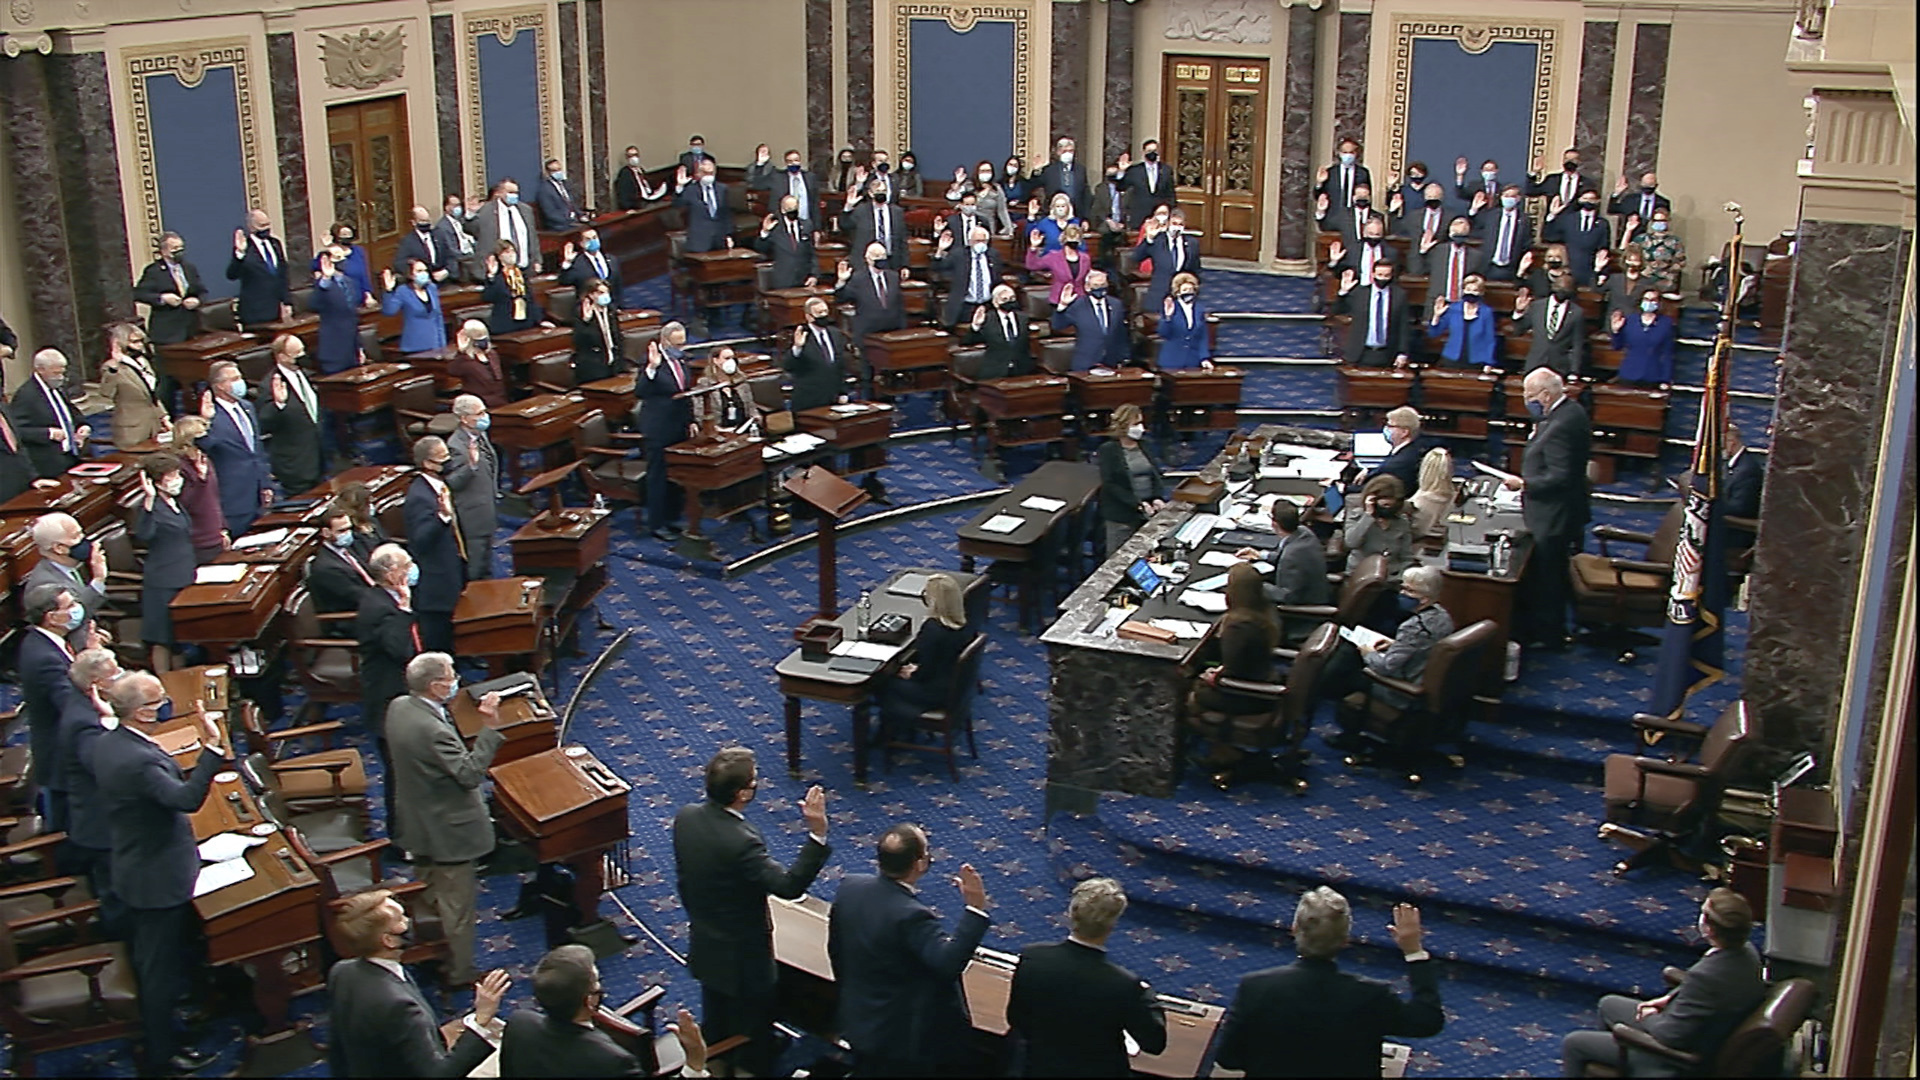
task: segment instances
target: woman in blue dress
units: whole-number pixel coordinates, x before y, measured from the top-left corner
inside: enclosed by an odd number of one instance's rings
[[[1654,289],[1646,289],[1641,294],[1638,311],[1632,314],[1616,310],[1610,317],[1613,345],[1625,351],[1615,383],[1623,385],[1663,388],[1670,385],[1673,375],[1677,329],[1674,319],[1662,313],[1660,293]]]
[[[398,344],[399,352],[406,354],[443,349],[447,343],[445,319],[442,312],[437,284],[432,281],[429,270],[422,259],[409,259],[407,266],[408,279],[403,283],[398,281],[391,270],[383,270],[383,285],[382,314],[390,316],[397,314],[401,316],[401,331]]]

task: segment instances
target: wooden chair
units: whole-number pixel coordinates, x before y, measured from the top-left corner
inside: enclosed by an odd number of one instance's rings
[[[979,689],[981,661],[987,641],[986,634],[980,633],[958,654],[953,679],[953,700],[943,708],[928,710],[906,719],[913,732],[937,734],[941,741],[939,746],[897,738],[887,739],[881,743],[884,764],[890,769],[892,751],[901,750],[942,755],[946,760],[951,779],[958,781],[954,750],[954,735],[956,730],[965,734],[969,755],[977,759],[973,728],[973,708]],[[889,723],[883,709],[881,723]]]
[[[1633,663],[1637,648],[1657,645],[1657,639],[1636,629],[1664,625],[1676,550],[1684,513],[1682,504],[1671,506],[1655,533],[1640,533],[1603,525],[1592,529],[1600,547],[1600,553],[1577,552],[1570,562],[1569,576],[1577,624],[1587,628],[1586,641],[1617,650],[1620,663]],[[1643,559],[1615,558],[1608,543],[1636,543],[1645,546]]]
[[[1618,876],[1643,866],[1663,861],[1696,872],[1720,855],[1717,844],[1722,832],[1717,823],[1725,790],[1739,774],[1748,753],[1760,743],[1757,722],[1744,701],[1735,701],[1707,730],[1692,761],[1623,754],[1610,754],[1604,762],[1604,802],[1607,821],[1600,829],[1601,838],[1623,843],[1632,853],[1613,868]],[[1663,726],[1664,717],[1636,716],[1635,727]],[[1693,730],[1679,729],[1679,734],[1692,734],[1698,725],[1689,725]]]
[[[14,942],[19,959],[29,959],[60,949],[91,943],[86,932],[90,926],[80,917],[93,909],[83,907],[94,899],[87,883],[79,878],[62,875],[13,883],[0,888],[0,921],[15,927]],[[42,864],[46,873],[54,870],[49,860]],[[63,911],[63,918],[39,918]]]
[[[319,881],[322,929],[330,946],[338,956],[353,954],[340,937],[336,918],[345,898],[375,888],[387,889],[407,912],[414,932],[398,958],[403,965],[445,961],[451,952],[435,907],[423,901],[424,881],[383,877],[381,859],[390,842],[383,837],[324,853],[315,851],[305,835],[297,828],[286,828],[285,835],[296,856],[312,870]]]
[[[89,902],[0,925],[0,1025],[11,1043],[13,1068],[19,1075],[34,1076],[36,1055],[133,1036],[139,1031],[138,1001],[132,966],[123,944],[110,942],[70,948],[23,960],[16,946],[16,934],[46,921],[75,919],[98,924],[98,903]]]
[[[964,430],[968,436],[970,453],[977,449],[980,425],[977,421],[976,395],[980,366],[984,359],[985,348],[977,346],[954,349],[952,356],[952,366],[944,404],[946,415],[955,435]]]
[[[577,382],[571,353],[558,353],[535,358],[529,365],[528,378],[532,388],[544,393],[565,394],[573,390]]]
[[[249,753],[261,755],[278,779],[286,802],[294,811],[359,806],[364,813],[368,783],[361,752],[354,747],[333,747],[344,725],[339,721],[327,721],[271,731],[265,728],[258,705],[248,700],[237,708]],[[288,756],[288,745],[310,739],[323,739],[329,748],[308,754]]]
[[[394,417],[397,435],[404,450],[409,450],[414,442],[430,433],[429,426],[436,417],[443,414],[435,389],[435,378],[430,374],[423,373],[403,379],[394,386],[390,406]]]
[[[358,646],[352,638],[328,637],[323,628],[328,620],[337,624],[350,620],[352,615],[322,616],[317,610],[308,589],[300,587],[290,593],[283,609],[287,617],[287,654],[296,678],[305,696],[299,720],[323,716],[330,705],[357,705],[362,700]]]
[[[1275,651],[1276,658],[1291,661],[1297,656],[1297,651],[1284,643],[1303,639],[1311,628],[1330,621],[1338,627],[1351,627],[1363,622],[1383,595],[1394,587],[1385,555],[1376,554],[1362,558],[1341,582],[1335,605],[1275,605],[1281,621],[1282,647]]]
[[[364,801],[357,805],[350,803],[332,806],[308,806],[297,809],[290,805],[280,784],[278,775],[263,754],[250,753],[238,762],[238,770],[248,786],[256,795],[263,814],[273,822],[290,829],[299,828],[311,846],[325,853],[353,847],[363,841],[367,820]]]
[[[603,412],[595,409],[584,414],[575,429],[573,439],[576,456],[585,464],[578,473],[589,491],[609,500],[644,507],[646,466],[643,459],[628,456],[643,442],[640,435],[612,431]]]
[[[1388,677],[1366,668],[1367,688],[1339,703],[1343,715],[1353,719],[1344,726],[1363,733],[1367,746],[1344,758],[1349,767],[1381,763],[1400,770],[1411,785],[1422,782],[1422,769],[1437,756],[1436,744],[1452,742],[1457,752],[1447,760],[1456,768],[1465,763],[1460,753],[1472,698],[1484,674],[1483,656],[1500,632],[1495,621],[1484,619],[1457,630],[1434,645],[1419,682]]]

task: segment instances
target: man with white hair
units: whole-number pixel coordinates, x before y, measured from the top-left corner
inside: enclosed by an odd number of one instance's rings
[[[1382,1040],[1389,1036],[1424,1038],[1439,1034],[1445,1022],[1434,965],[1423,947],[1419,911],[1410,904],[1395,905],[1389,933],[1405,957],[1412,998],[1403,1001],[1389,984],[1340,971],[1334,958],[1349,942],[1352,915],[1346,898],[1323,885],[1301,896],[1291,928],[1299,957],[1293,964],[1252,973],[1241,981],[1223,1026],[1215,1062],[1224,1068],[1242,1070],[1250,1077],[1379,1077]]]
[[[1367,670],[1395,679],[1418,683],[1435,646],[1456,629],[1451,614],[1437,602],[1445,580],[1442,571],[1437,566],[1421,565],[1408,568],[1401,577],[1398,600],[1406,616],[1397,626],[1394,636],[1363,652],[1348,640],[1339,641],[1321,673],[1321,695],[1336,698],[1368,690]],[[1344,729],[1347,712],[1342,710],[1343,732],[1329,741],[1339,749],[1357,748],[1360,733]],[[1384,686],[1373,691],[1381,700],[1401,707],[1409,702],[1405,696]]]
[[[15,393],[8,407],[14,430],[26,449],[38,477],[57,478],[78,461],[91,432],[64,392],[68,360],[58,349],[43,348],[32,355],[32,376]]]
[[[397,543],[386,543],[375,549],[368,560],[368,570],[376,587],[368,589],[362,597],[354,625],[354,637],[359,646],[363,727],[375,737],[376,747],[384,764],[382,777],[389,836],[394,832],[395,813],[394,774],[383,724],[390,703],[405,692],[404,667],[423,650],[420,633],[414,614],[412,590],[419,572],[408,552]]]
[[[1553,652],[1565,650],[1571,556],[1581,545],[1583,532],[1590,519],[1588,468],[1592,433],[1590,418],[1580,404],[1567,396],[1564,379],[1550,368],[1536,368],[1525,376],[1522,398],[1536,423],[1525,447],[1520,477],[1505,479],[1505,487],[1522,491],[1523,520],[1534,541],[1521,592],[1526,601],[1517,637],[1527,648]]]
[[[478,580],[492,577],[492,545],[497,526],[499,456],[488,435],[491,417],[484,402],[475,395],[463,394],[454,399],[451,411],[459,424],[446,441],[450,456],[443,478],[451,491],[456,520],[466,553],[467,579]]]
[[[503,407],[510,403],[503,364],[490,348],[490,332],[485,322],[477,319],[469,319],[462,323],[455,335],[456,356],[448,364],[448,374],[460,380],[464,392],[479,397],[490,409]]]
[[[1023,1075],[1031,1077],[1124,1076],[1130,1071],[1125,1036],[1130,1036],[1144,1054],[1164,1051],[1167,1040],[1164,1012],[1147,983],[1107,958],[1106,943],[1128,902],[1120,883],[1108,878],[1091,878],[1075,885],[1066,911],[1071,933],[1065,942],[1029,946],[1023,950],[1012,980],[1007,1009],[1008,1024],[1024,1043],[1025,1061]]]
[[[108,570],[104,549],[86,539],[83,528],[71,514],[53,511],[34,520],[30,532],[39,560],[19,584],[24,595],[38,585],[56,585],[69,591],[82,614],[75,617],[74,626],[66,636],[73,649],[83,648],[89,622],[98,622],[108,605],[106,590]]]
[[[864,264],[857,270],[846,261],[839,262],[836,269],[836,299],[854,305],[851,336],[857,345],[863,345],[867,335],[905,328],[906,318],[901,286],[908,272],[905,267],[895,268],[887,246],[877,238],[864,246]],[[863,377],[864,387],[871,397],[871,372]]]

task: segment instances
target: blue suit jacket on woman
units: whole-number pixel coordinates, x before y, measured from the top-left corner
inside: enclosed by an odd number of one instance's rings
[[[1212,359],[1204,305],[1196,299],[1192,305],[1192,320],[1189,321],[1184,307],[1176,299],[1173,314],[1159,320],[1158,332],[1163,341],[1158,358],[1158,365],[1162,370],[1196,368],[1204,361]]]
[[[399,314],[403,320],[398,346],[402,354],[437,350],[447,345],[446,327],[437,285],[430,282],[426,287],[427,297],[423,302],[411,284],[399,285],[382,298],[382,313],[389,316]]]

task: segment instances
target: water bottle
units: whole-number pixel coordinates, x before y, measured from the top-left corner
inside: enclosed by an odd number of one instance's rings
[[[1509,572],[1511,566],[1512,548],[1512,541],[1509,535],[1504,532],[1495,537],[1491,563],[1494,574],[1505,577]]]
[[[863,640],[866,636],[869,625],[870,615],[870,592],[863,590],[859,597],[856,608],[856,638]]]
[[[593,511],[596,515],[606,512],[606,503],[604,497],[601,493],[596,492],[593,497],[591,506]]]

